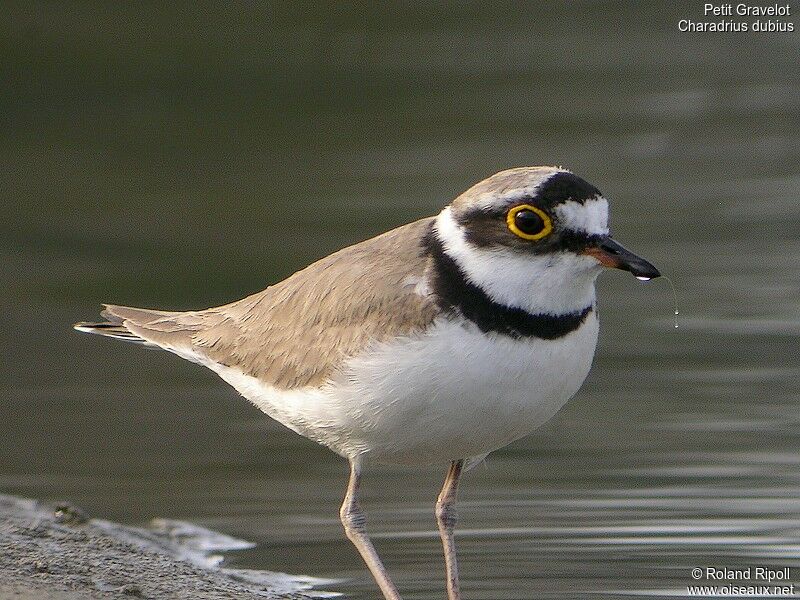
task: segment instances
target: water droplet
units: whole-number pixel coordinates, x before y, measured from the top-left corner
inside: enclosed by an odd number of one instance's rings
[[[674,329],[679,329],[679,324],[678,318],[679,312],[678,306],[677,293],[676,288],[672,280],[669,277],[665,276],[663,278],[668,282],[671,288],[673,297],[674,307]]]
[[[650,277],[640,276],[636,276],[636,280],[637,279],[641,281],[650,281],[651,279]]]

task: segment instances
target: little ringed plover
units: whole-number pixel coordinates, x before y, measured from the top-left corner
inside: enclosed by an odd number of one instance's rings
[[[270,417],[348,459],[351,476],[340,514],[347,535],[361,554],[387,600],[401,598],[367,535],[357,493],[365,460],[410,464],[446,463],[450,465],[435,511],[444,548],[449,600],[460,599],[453,530],[457,487],[461,473],[491,452],[535,430],[554,415],[579,389],[591,366],[598,334],[595,281],[604,266],[628,271],[642,280],[660,276],[655,266],[624,248],[609,236],[608,203],[599,190],[563,167],[526,167],[502,171],[472,186],[434,217],[422,219],[334,253],[261,292],[229,304],[203,310],[176,312],[105,305],[102,323],[78,323],[75,329],[164,349],[211,369]]]

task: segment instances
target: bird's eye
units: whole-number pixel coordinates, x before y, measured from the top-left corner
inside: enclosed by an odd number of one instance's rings
[[[516,235],[527,240],[538,240],[543,238],[552,232],[552,221],[548,215],[540,209],[531,205],[523,204],[512,208],[507,215],[507,224],[510,230]]]

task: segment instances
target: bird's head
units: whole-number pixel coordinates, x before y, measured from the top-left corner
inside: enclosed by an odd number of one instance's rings
[[[457,264],[467,279],[480,287],[496,301],[530,311],[557,314],[581,309],[594,300],[594,281],[604,267],[627,270],[640,279],[651,279],[661,275],[655,266],[628,250],[611,238],[608,225],[608,202],[597,188],[565,169],[554,167],[526,167],[502,171],[476,184],[454,200],[436,219],[435,233],[444,250]]]

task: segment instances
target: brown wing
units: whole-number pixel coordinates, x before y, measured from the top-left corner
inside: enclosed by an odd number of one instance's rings
[[[433,301],[418,293],[416,284],[422,279],[427,263],[421,243],[433,220],[429,217],[334,253],[261,292],[225,306],[184,313],[167,313],[107,305],[104,315],[114,324],[123,326],[139,338],[184,355],[191,354],[238,369],[267,383],[286,389],[322,384],[329,377],[343,358],[354,355],[370,343],[424,330],[440,312]]]
[[[240,369],[245,373],[282,388],[292,388],[322,383],[333,371],[342,358],[354,355],[372,341],[379,341],[425,329],[439,312],[434,303],[416,292],[415,285],[422,277],[428,260],[423,254],[421,241],[430,226],[431,218],[404,226],[335,253],[315,263],[278,284],[233,304],[205,311],[211,324],[194,335],[194,347],[205,356],[217,362]]]

